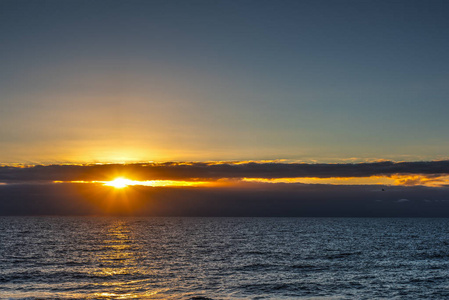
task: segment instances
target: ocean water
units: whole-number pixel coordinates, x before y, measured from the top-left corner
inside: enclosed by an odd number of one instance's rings
[[[0,217],[0,299],[10,299],[221,299],[449,299],[449,219],[281,218],[124,218],[82,217]]]

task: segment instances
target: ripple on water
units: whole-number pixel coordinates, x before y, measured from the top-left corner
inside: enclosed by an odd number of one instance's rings
[[[361,299],[405,297],[416,299],[443,299],[449,297],[449,235],[449,219],[340,219],[286,218],[125,218],[71,217],[1,217],[0,222],[0,295],[5,298],[32,299],[203,299]]]

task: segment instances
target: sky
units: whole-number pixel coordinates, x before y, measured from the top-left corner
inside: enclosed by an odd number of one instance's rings
[[[249,0],[233,1],[169,1],[0,0],[0,215],[81,214],[115,214],[165,216],[449,216],[449,100],[449,2],[433,0],[361,1],[338,0],[282,1]]]
[[[108,163],[164,161],[275,160],[330,162],[379,160],[412,161],[446,159],[449,148],[447,128],[449,59],[447,55],[449,48],[449,3],[445,1],[93,1],[2,1],[0,5],[0,121],[0,157],[3,164]]]

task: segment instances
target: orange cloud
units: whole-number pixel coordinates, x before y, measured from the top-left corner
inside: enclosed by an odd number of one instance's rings
[[[449,185],[449,176],[419,175],[395,174],[397,175],[385,176],[353,177],[331,177],[327,178],[311,177],[283,178],[244,178],[241,180],[245,182],[262,183],[291,183],[314,184],[343,185],[378,185],[401,186],[417,186],[440,187],[447,185]]]

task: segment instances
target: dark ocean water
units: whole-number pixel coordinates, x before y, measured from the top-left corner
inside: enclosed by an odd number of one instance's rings
[[[1,217],[0,222],[0,298],[61,299],[185,299],[205,297],[213,299],[449,299],[449,219],[384,219],[278,218],[111,218],[89,217]]]

